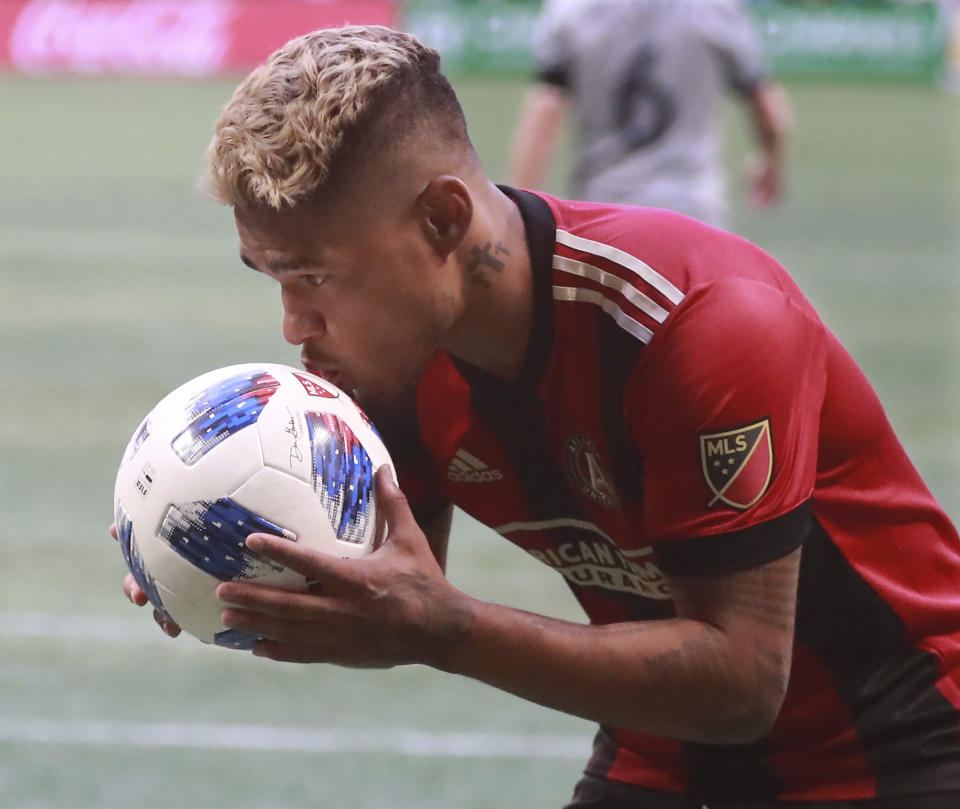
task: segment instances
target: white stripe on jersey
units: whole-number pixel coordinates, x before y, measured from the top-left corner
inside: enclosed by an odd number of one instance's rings
[[[630,270],[676,305],[682,301],[684,294],[665,278],[639,259],[628,253],[610,245],[576,236],[560,229],[556,229],[556,241],[569,247],[599,256],[614,262]]]
[[[619,326],[645,344],[649,342],[654,334],[650,329],[629,316],[612,300],[599,291],[578,287],[569,287],[553,285],[553,299],[564,301],[580,301],[589,302],[600,306],[606,313],[610,315]]]
[[[659,323],[664,321],[669,312],[639,290],[632,283],[593,265],[562,256],[555,255],[553,259],[553,268],[590,279],[606,287],[616,290],[632,304]]]

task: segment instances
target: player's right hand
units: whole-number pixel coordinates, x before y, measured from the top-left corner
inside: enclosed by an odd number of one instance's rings
[[[382,668],[415,662],[443,668],[462,643],[472,619],[471,599],[450,585],[387,464],[382,465],[376,475],[377,506],[387,525],[387,537],[377,550],[359,559],[347,559],[268,534],[254,533],[246,538],[247,547],[300,574],[314,584],[304,593],[241,581],[225,581],[217,587],[217,596],[228,605],[220,618],[227,628],[244,630],[261,638],[253,650],[255,655],[281,661],[305,663],[324,662],[359,668]]]
[[[131,573],[127,573],[124,577],[122,584],[122,588],[129,601],[138,606],[145,606],[148,602],[148,598]],[[153,609],[153,616],[155,621],[166,634],[171,637],[176,637],[182,632],[178,625],[164,616],[159,610]],[[115,523],[110,526],[109,531],[114,540],[119,540]]]

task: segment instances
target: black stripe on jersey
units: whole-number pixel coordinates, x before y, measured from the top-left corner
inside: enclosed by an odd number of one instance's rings
[[[596,309],[596,322],[599,345],[597,353],[600,363],[602,404],[601,409],[607,446],[611,456],[611,471],[617,491],[628,500],[642,503],[643,495],[642,485],[643,461],[639,453],[632,445],[626,429],[624,406],[625,389],[630,375],[636,367],[645,345],[623,329],[602,310]]]
[[[607,774],[614,765],[619,747],[613,735],[614,729],[608,726],[600,725],[593,741],[592,752],[584,773],[605,779]]]
[[[718,800],[758,800],[775,798],[782,786],[779,778],[767,764],[766,759],[770,751],[770,744],[766,738],[753,743],[737,745],[713,745],[688,742],[682,746],[682,754],[688,773],[687,783],[689,791],[709,801]]]
[[[857,737],[876,780],[877,797],[960,789],[960,714],[936,687],[938,659],[931,653],[912,644],[901,617],[858,573],[817,520],[804,546],[799,585],[796,638],[817,653],[832,673],[839,696],[850,708]]]
[[[807,501],[794,509],[776,518],[742,530],[722,534],[656,543],[653,547],[658,565],[665,574],[680,577],[698,577],[721,575],[751,568],[783,557],[802,545],[812,526],[811,502]]]

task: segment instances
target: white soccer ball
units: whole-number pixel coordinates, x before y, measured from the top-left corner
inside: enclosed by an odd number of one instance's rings
[[[245,538],[252,532],[270,533],[347,559],[369,554],[379,536],[373,477],[377,468],[391,461],[385,446],[366,416],[348,395],[318,376],[283,365],[266,363],[229,366],[201,375],[166,395],[136,428],[121,461],[115,485],[115,516],[119,541],[127,565],[152,604],[200,641],[235,648],[250,648],[258,638],[223,626],[219,616],[225,605],[216,598],[215,587],[225,580],[253,581],[294,590],[306,589],[304,577],[245,548]]]

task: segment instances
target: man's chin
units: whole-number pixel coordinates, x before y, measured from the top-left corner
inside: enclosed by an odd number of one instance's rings
[[[358,386],[349,393],[363,410],[387,444],[388,448],[399,438],[408,434],[416,424],[416,402],[417,380],[413,379],[386,388],[366,386]]]
[[[415,383],[396,388],[384,389],[367,385],[357,385],[346,392],[373,418],[374,414],[384,415],[401,404],[416,387]]]

